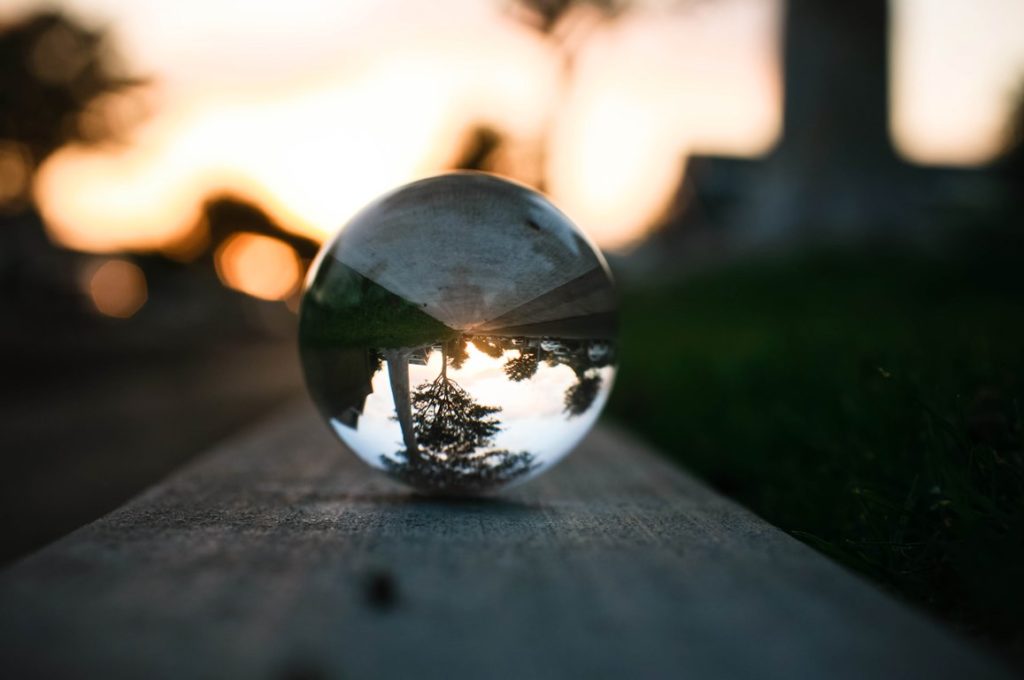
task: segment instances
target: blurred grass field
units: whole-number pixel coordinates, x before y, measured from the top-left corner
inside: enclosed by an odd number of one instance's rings
[[[454,337],[457,333],[423,311],[415,304],[391,292],[336,260],[330,260],[322,267],[310,294],[304,297],[300,318],[300,338],[302,343],[320,346],[349,347],[409,347],[436,342]]]
[[[1019,235],[987,233],[962,239],[941,256],[894,252],[822,253],[737,265],[666,286],[626,289],[623,300],[622,367],[610,407],[611,416],[640,433],[711,484],[801,540],[969,630],[1020,653],[1024,644],[1024,242]]]

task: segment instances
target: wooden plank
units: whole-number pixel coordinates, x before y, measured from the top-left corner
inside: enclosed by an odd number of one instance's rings
[[[110,348],[90,348],[74,353],[46,346],[34,355],[19,347],[10,355],[21,359],[25,373],[40,371],[52,355],[67,360],[67,365],[13,391],[8,384],[0,387],[0,450],[5,465],[0,480],[0,564],[18,558],[111,511],[210,446],[302,393],[302,378],[295,358],[298,351],[293,342],[224,342],[199,347],[129,349],[112,342]],[[9,377],[0,366],[0,376]]]
[[[126,506],[6,570],[0,577],[0,665],[14,677],[122,676],[127,677],[548,677],[971,678],[1004,677],[1000,667],[952,635],[665,463],[623,434],[599,427],[569,459],[548,475],[491,501],[439,501],[412,495],[369,471],[337,445],[309,406],[302,404],[218,448]]]

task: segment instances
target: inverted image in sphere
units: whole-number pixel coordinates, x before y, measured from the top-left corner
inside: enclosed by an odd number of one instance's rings
[[[610,390],[615,371],[616,296],[601,253],[545,197],[520,185],[481,173],[453,173],[409,184],[369,205],[322,248],[308,276],[300,312],[300,344],[307,385],[322,415],[343,443],[368,464],[423,492],[450,494],[485,493],[535,476],[565,456],[596,421]]]

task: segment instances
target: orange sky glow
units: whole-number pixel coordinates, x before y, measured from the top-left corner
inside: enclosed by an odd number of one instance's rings
[[[561,57],[552,42],[513,19],[506,2],[473,0],[415,1],[295,0],[289,3],[137,0],[65,0],[59,5],[83,21],[109,27],[127,64],[154,79],[144,96],[151,115],[133,130],[127,144],[102,148],[66,147],[51,157],[39,172],[34,191],[53,238],[69,246],[95,252],[161,248],[184,238],[197,221],[204,199],[227,192],[254,202],[286,229],[323,239],[380,193],[450,166],[473,125],[484,124],[502,132],[509,147],[503,172],[527,180],[543,173],[551,199],[603,247],[620,250],[638,241],[665,210],[680,179],[686,153],[754,155],[770,150],[780,130],[781,112],[777,47],[781,0],[719,0],[715,2],[637,3],[613,21],[595,22],[575,57],[571,80],[560,80]],[[893,128],[898,147],[914,161],[968,163],[984,162],[997,152],[1013,86],[1024,76],[1024,47],[1009,27],[1024,25],[1024,0],[899,0],[895,5]],[[8,0],[0,16],[9,17],[44,5],[35,0]],[[988,27],[985,31],[958,31],[964,20]]]

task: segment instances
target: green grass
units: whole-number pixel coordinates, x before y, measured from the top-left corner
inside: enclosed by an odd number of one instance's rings
[[[718,488],[810,545],[969,629],[1020,648],[1024,621],[1024,286],[1024,261],[1013,248],[959,248],[955,259],[876,253],[807,256],[782,262],[742,265],[665,288],[625,291],[620,371],[609,411]]]
[[[423,311],[413,302],[406,300],[364,277],[332,258],[324,263],[310,292],[304,296],[300,317],[300,342],[318,346],[345,347],[411,347],[443,341],[456,336],[456,332]]]

